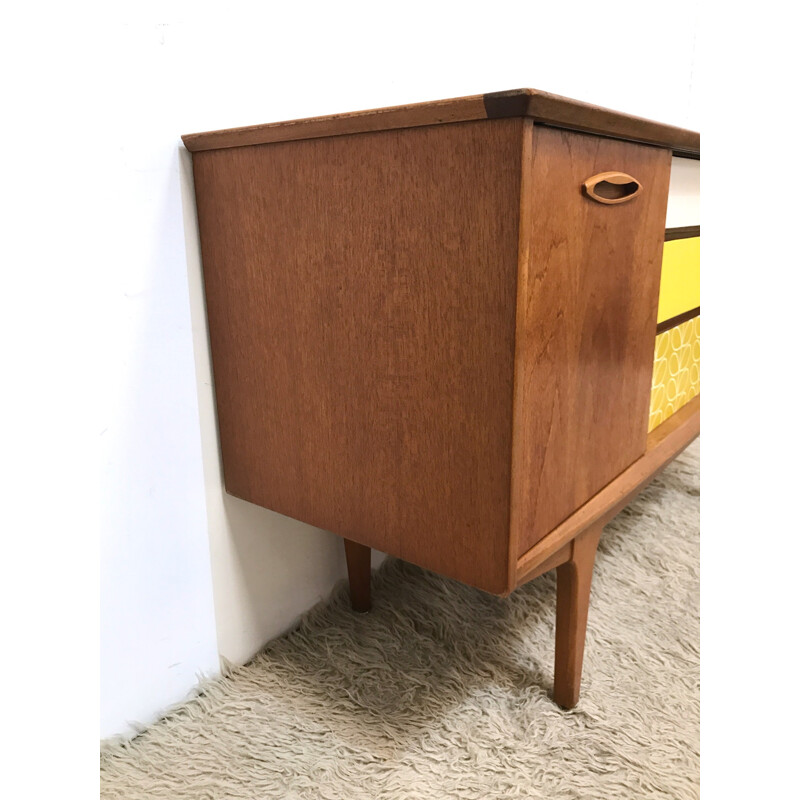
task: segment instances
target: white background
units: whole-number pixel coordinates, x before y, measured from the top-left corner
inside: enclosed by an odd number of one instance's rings
[[[796,492],[796,437],[791,400],[796,395],[794,355],[780,350],[797,332],[773,326],[795,318],[798,204],[793,190],[795,44],[781,8],[767,3],[741,11],[707,2],[698,31],[694,3],[425,3],[227,4],[206,15],[199,4],[41,5],[5,17],[0,33],[4,87],[1,324],[4,378],[2,606],[4,610],[4,683],[12,706],[5,722],[18,751],[7,758],[9,786],[18,774],[34,796],[54,796],[79,770],[91,784],[96,774],[99,663],[116,675],[104,688],[104,734],[181,697],[199,673],[216,670],[217,648],[227,637],[214,613],[211,573],[235,576],[236,531],[246,539],[265,528],[275,569],[309,554],[322,565],[300,579],[315,587],[302,601],[310,604],[342,569],[329,537],[244,509],[226,514],[215,481],[196,297],[196,283],[178,135],[185,132],[530,86],[704,132],[704,369],[703,631],[704,795],[731,797],[776,794],[794,735],[781,733],[780,720],[792,719],[793,625],[774,611],[796,605],[792,567],[797,525],[788,505]],[[234,599],[223,618],[251,605],[239,641],[273,626],[270,589]],[[729,316],[760,308],[761,326],[731,348]],[[758,387],[731,397],[725,390],[743,361],[758,375]],[[275,608],[278,629],[302,608]],[[698,101],[699,64],[703,65],[703,104]],[[261,567],[237,585],[253,587]],[[745,708],[763,719],[742,720]],[[754,602],[766,592],[769,609]],[[102,653],[96,640],[102,618]]]
[[[272,7],[269,24],[251,24],[241,19],[148,18],[140,12],[110,32],[121,122],[114,161],[119,173],[114,192],[126,246],[114,261],[112,332],[119,338],[109,361],[119,388],[101,435],[110,464],[102,505],[112,515],[102,530],[101,591],[101,735],[128,731],[127,721],[149,722],[169,703],[181,699],[200,673],[214,673],[217,649],[227,659],[242,663],[327,593],[345,569],[339,539],[229,497],[221,490],[189,157],[179,144],[181,133],[490,91],[529,85],[692,128],[692,77],[696,32],[690,3],[683,19],[671,14],[636,71],[629,70],[630,48],[598,46],[604,35],[625,41],[625,17],[611,25],[606,11],[587,14],[567,51],[555,36],[535,34],[564,27],[565,15],[527,12],[513,21],[496,6],[480,18],[408,5],[386,29],[354,38],[341,34],[341,10],[334,4],[300,14],[298,7]],[[469,41],[471,58],[462,58]]]

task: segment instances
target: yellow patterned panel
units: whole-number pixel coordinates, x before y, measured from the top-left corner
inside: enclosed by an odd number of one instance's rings
[[[648,433],[654,429],[699,393],[700,389],[700,316],[694,318],[656,336],[654,367],[652,383],[650,412]]]
[[[663,322],[700,306],[700,236],[664,242],[657,322]]]

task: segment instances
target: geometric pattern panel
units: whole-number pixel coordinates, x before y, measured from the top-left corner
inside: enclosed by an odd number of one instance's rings
[[[698,316],[659,334],[656,338],[648,433],[662,423],[698,394],[700,390],[700,317]]]

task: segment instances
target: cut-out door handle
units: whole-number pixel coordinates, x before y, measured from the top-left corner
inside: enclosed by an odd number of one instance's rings
[[[622,172],[610,171],[597,174],[586,180],[583,185],[583,189],[588,197],[600,203],[607,204],[619,204],[631,200],[641,192],[642,186],[634,177]]]

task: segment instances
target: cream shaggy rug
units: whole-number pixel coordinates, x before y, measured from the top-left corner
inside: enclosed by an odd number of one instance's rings
[[[130,742],[105,742],[100,756],[103,798],[247,798],[325,798],[329,800],[455,798],[482,800],[489,798],[696,798],[699,794],[699,445],[697,441],[606,529],[601,539],[593,583],[582,696],[576,709],[564,713],[551,702],[555,596],[555,573],[541,577],[502,600],[395,560],[387,560],[374,577],[374,612],[360,616],[349,611],[344,585],[339,585],[328,602],[308,612],[296,630],[272,642],[251,664],[203,685],[199,694]]]

